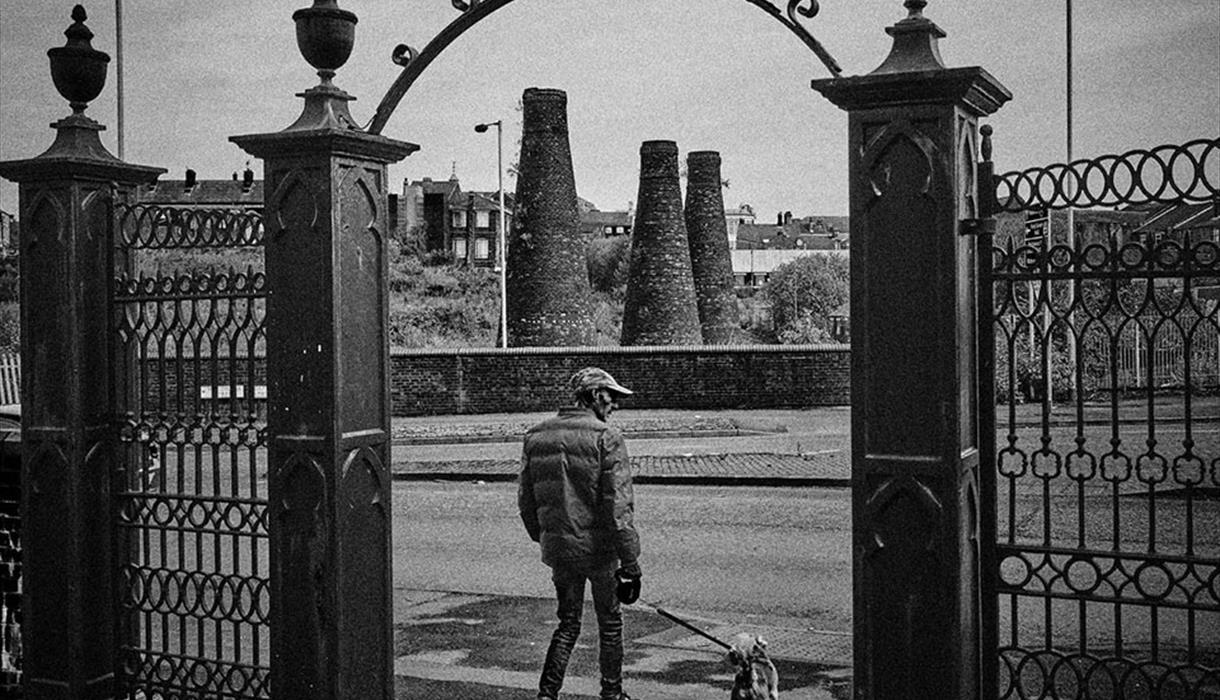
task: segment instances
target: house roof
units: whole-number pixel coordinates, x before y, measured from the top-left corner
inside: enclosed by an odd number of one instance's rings
[[[418,180],[406,182],[406,188],[419,188],[423,194],[442,194],[448,199],[450,208],[464,208],[467,204],[466,195],[472,193],[462,191],[459,179],[454,177],[444,180],[434,180],[428,176]],[[494,210],[498,208],[498,191],[471,191],[493,203],[489,207]],[[579,212],[583,213],[596,210],[596,205],[589,201],[577,196],[577,207]],[[505,208],[511,212],[515,198],[514,192],[505,190]],[[476,209],[482,209],[481,205],[476,200]]]
[[[832,250],[844,248],[847,244],[847,237],[837,232],[833,235],[826,233],[810,233],[805,222],[795,220],[781,226],[775,224],[741,223],[737,230],[737,249],[783,249]]]
[[[434,180],[426,177],[422,179],[408,182],[408,187],[416,187],[420,189],[423,194],[441,194],[447,197],[453,196],[455,192],[460,193],[460,184],[456,179],[440,180]]]
[[[499,191],[485,192],[469,191],[462,194],[458,199],[459,203],[455,204],[455,208],[464,210],[471,206],[476,211],[499,211]],[[514,207],[515,197],[513,193],[505,192],[504,201],[505,210],[511,214]]]
[[[192,188],[187,189],[185,180],[159,181],[153,185],[140,188],[138,198],[141,203],[168,206],[239,206],[250,207],[261,206],[264,196],[262,180],[254,180],[247,189],[242,180],[197,180]]]
[[[1134,231],[1138,233],[1179,230],[1199,228],[1209,228],[1214,226],[1217,215],[1213,204],[1208,202],[1200,203],[1186,203],[1164,206],[1153,210],[1147,220]]]
[[[849,225],[849,217],[845,216],[813,215],[802,219],[808,226],[810,232],[828,234],[832,232],[842,235],[848,235],[850,230]]]

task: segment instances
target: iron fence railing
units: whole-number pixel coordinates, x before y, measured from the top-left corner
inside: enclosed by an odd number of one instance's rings
[[[1220,283],[1220,243],[1206,227],[1181,241],[1111,232],[1108,240],[1079,241],[1072,231],[1060,245],[999,240],[980,266],[980,281],[992,311],[981,319],[983,343],[995,343],[993,387],[999,404],[982,425],[995,425],[996,450],[983,463],[995,476],[996,533],[991,574],[999,693],[1001,698],[1202,698],[1220,694],[1220,546],[1213,527],[1220,519],[1220,384],[1220,301],[1199,292]],[[1220,138],[997,175],[993,204],[1004,211],[1220,201]],[[1038,410],[1017,409],[1021,401],[1035,401]]]
[[[269,577],[266,486],[265,276],[262,270],[262,224],[260,211],[186,210],[139,205],[116,207],[112,301],[118,429],[126,457],[115,478],[119,552],[125,554],[119,570],[121,659],[120,682],[126,698],[208,697],[241,700],[270,697]]]

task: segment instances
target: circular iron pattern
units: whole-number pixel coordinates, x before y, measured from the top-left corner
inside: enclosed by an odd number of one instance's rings
[[[116,244],[129,250],[256,247],[263,245],[265,238],[261,209],[242,210],[163,207],[145,204],[116,203],[114,207]]]
[[[1004,558],[1000,564],[1000,578],[1004,585],[1015,588],[1022,588],[1026,586],[1032,577],[1032,568],[1024,556],[1014,554]]]
[[[1096,590],[1103,580],[1103,576],[1095,560],[1081,557],[1071,557],[1064,570],[1064,581],[1074,594],[1089,594]]]
[[[1000,210],[1015,212],[1036,208],[1100,207],[1157,202],[1208,202],[1220,195],[1220,138],[1193,140],[1181,145],[1162,145],[1149,150],[1135,149],[1119,155],[1110,155],[1004,173],[996,176],[996,199]]]
[[[1053,698],[1060,700],[1098,700],[1102,698],[1196,698],[1209,697],[1220,689],[1220,679],[1216,670],[1200,668],[1191,664],[1127,658],[1083,652],[1067,652],[1055,649],[1031,650],[1006,646],[999,650],[999,697],[1005,700]]]

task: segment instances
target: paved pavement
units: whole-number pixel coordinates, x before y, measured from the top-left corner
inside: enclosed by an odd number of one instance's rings
[[[395,597],[396,657],[395,664],[397,697],[478,700],[497,698],[535,698],[540,669],[554,625],[554,600],[440,591],[399,591]],[[624,670],[625,690],[638,700],[707,700],[729,697],[733,670],[717,645],[668,620],[646,604],[638,603],[624,609],[625,646]],[[845,700],[851,696],[850,661],[850,634],[816,633],[801,628],[783,627],[783,621],[768,620],[765,625],[725,620],[722,616],[686,611],[667,611],[724,640],[741,631],[759,634],[768,640],[781,682],[781,696],[790,700]],[[563,690],[564,698],[597,698],[599,686],[596,640],[596,620],[590,605],[586,604],[581,637],[571,659]]]
[[[687,411],[624,411],[611,418],[625,433],[637,483],[729,485],[846,486],[850,483],[849,410],[841,406],[801,410],[691,412]],[[547,413],[397,418],[394,424],[393,472],[396,479],[515,480],[519,462],[521,437],[527,428],[551,414]]]
[[[732,410],[700,412],[673,410],[622,411],[611,418],[625,432],[638,483],[730,485],[850,486],[850,409],[846,407],[821,407],[799,410]],[[396,479],[514,480],[524,431],[551,413],[396,418],[394,422],[393,472]],[[1059,403],[1045,408],[1038,404],[1016,405],[1013,417],[1022,430],[1038,430],[1040,426],[1103,425],[1115,419],[1125,425],[1145,424],[1151,415],[1164,424],[1182,420],[1187,408],[1181,397],[1156,396],[1151,403],[1138,397],[1113,406],[1103,400],[1079,405]],[[1220,425],[1220,397],[1195,397],[1189,406],[1191,421],[1195,426]],[[1004,432],[1009,418],[1006,408],[997,413],[997,426]]]
[[[850,410],[844,406],[800,410],[732,411],[620,411],[611,420],[626,432],[637,483],[848,487],[850,483]],[[534,697],[538,673],[553,626],[553,600],[490,595],[477,592],[399,590],[395,599],[397,698],[449,698],[467,700]],[[395,418],[392,469],[396,480],[515,480],[523,432],[551,413]],[[732,674],[718,647],[639,602],[626,610],[626,690],[641,700],[705,700],[729,696]],[[723,640],[745,630],[769,639],[781,679],[782,696],[790,700],[839,700],[851,697],[851,635],[812,629],[804,619],[743,620],[713,611],[671,611]],[[1116,416],[1121,423],[1137,424],[1147,421],[1150,404],[1136,400],[1115,407],[1102,403],[1044,408],[1036,404],[1016,407],[1016,424],[1036,430],[1044,421],[1051,426],[1104,423]],[[587,607],[582,640],[571,661],[564,697],[597,697],[595,618]],[[1209,397],[1189,406],[1194,425],[1220,423],[1220,399]],[[1152,402],[1157,421],[1180,421],[1187,408],[1180,398],[1158,397]]]
[[[682,484],[731,484],[846,487],[849,483],[849,410],[840,407],[792,411],[622,411],[611,418],[626,434],[637,483]],[[473,592],[398,590],[395,599],[397,697],[402,698],[534,698],[543,657],[554,625],[554,602],[549,599],[502,596]],[[551,413],[399,418],[394,421],[393,473],[397,480],[515,480],[523,431]],[[626,691],[643,700],[704,700],[729,697],[733,674],[719,647],[641,602],[625,610]],[[836,700],[850,697],[851,635],[814,629],[806,619],[744,619],[718,611],[668,611],[723,640],[745,631],[768,639],[780,675],[783,697],[793,700]],[[569,667],[564,697],[597,697],[596,619],[587,605],[583,634]]]

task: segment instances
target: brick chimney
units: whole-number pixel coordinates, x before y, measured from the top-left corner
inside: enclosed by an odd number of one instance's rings
[[[596,336],[585,256],[585,245],[580,233],[577,200],[569,141],[565,91],[555,89],[527,88],[523,95],[523,127],[515,210],[507,253],[506,275],[508,342],[509,346],[582,346],[595,344]]]
[[[671,141],[645,141],[641,147],[641,169],[636,219],[633,229],[632,246],[621,340],[621,345],[702,345],[702,340],[679,179],[677,145]]]
[[[704,344],[731,344],[738,327],[738,313],[722,190],[720,153],[713,151],[696,151],[687,154],[688,180],[686,198],[685,219],[689,240],[692,269]]]

